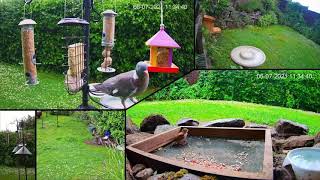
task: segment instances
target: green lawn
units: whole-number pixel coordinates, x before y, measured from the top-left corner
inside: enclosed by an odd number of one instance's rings
[[[251,45],[259,48],[265,52],[267,59],[265,63],[261,66],[257,68],[262,69],[270,68],[289,69],[301,69],[305,68],[316,69],[320,69],[320,46],[297,32],[286,26],[274,25],[276,26],[264,27],[255,27],[251,26],[243,29],[239,29],[223,30],[222,34],[216,40],[209,35],[205,30],[206,46],[208,50],[208,54],[213,60],[212,64],[214,68],[240,68],[230,58],[230,52],[235,48],[242,45]]]
[[[182,118],[193,118],[202,122],[225,118],[241,118],[247,121],[263,124],[272,125],[276,123],[278,119],[282,118],[305,124],[310,128],[310,135],[320,131],[320,114],[298,110],[280,107],[263,105],[248,103],[229,101],[192,100],[181,100],[179,101],[169,101],[147,102],[143,102],[129,109],[127,113],[138,126],[145,117],[151,114],[163,114],[173,125]]]
[[[19,180],[18,171],[18,169],[14,167],[0,166],[0,179],[3,180]],[[35,169],[33,168],[27,168],[27,175],[28,173],[27,179],[30,180],[34,180],[35,178]],[[24,168],[20,168],[20,178],[21,180],[25,180]]]
[[[124,179],[124,152],[115,149],[85,144],[85,141],[94,139],[93,138],[87,129],[86,123],[76,119],[72,116],[59,116],[59,127],[56,127],[56,116],[49,115],[48,117],[42,116],[45,128],[43,128],[40,118],[37,123],[37,179],[67,180],[102,179],[115,180],[120,179]]]
[[[45,72],[38,72],[38,79],[40,80],[40,84],[33,86],[25,86],[25,79],[23,71],[23,66],[10,65],[2,63],[0,63],[0,77],[1,81],[0,92],[0,108],[13,109],[48,109],[52,108],[56,109],[61,108],[66,108],[73,109],[81,104],[81,94],[79,93],[76,95],[72,96],[67,93],[64,87],[64,76],[61,74],[57,74]]]

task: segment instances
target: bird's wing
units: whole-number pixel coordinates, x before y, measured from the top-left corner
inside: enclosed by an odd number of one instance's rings
[[[133,83],[133,78],[135,71],[133,71],[135,70],[120,74],[114,77],[108,79],[101,84],[95,86],[96,90],[101,91],[107,94],[115,96],[127,97],[137,90],[134,84]]]

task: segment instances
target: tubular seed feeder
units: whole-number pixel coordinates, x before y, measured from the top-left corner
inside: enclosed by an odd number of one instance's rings
[[[150,58],[149,62],[146,62],[149,64],[148,71],[150,72],[171,73],[178,73],[179,71],[179,67],[178,67],[174,64],[173,63],[173,49],[176,48],[181,48],[174,39],[173,39],[166,33],[164,24],[163,23],[163,4],[161,0],[161,21],[160,30],[151,38],[146,42],[146,45],[150,47]]]
[[[24,66],[24,70],[26,78],[26,85],[35,85],[39,83],[37,79],[36,58],[35,52],[34,37],[34,27],[33,27],[36,23],[34,20],[30,19],[23,19],[19,24],[20,27],[21,25],[21,32],[22,50],[23,62]]]
[[[115,32],[115,16],[118,14],[111,10],[107,10],[102,13],[103,15],[103,23],[102,42],[101,44],[104,48],[102,54],[104,58],[104,62],[100,65],[102,66],[96,69],[99,70],[97,71],[110,73],[116,71],[115,69],[110,67],[112,64],[111,51],[114,46],[114,44],[115,38],[114,40]]]

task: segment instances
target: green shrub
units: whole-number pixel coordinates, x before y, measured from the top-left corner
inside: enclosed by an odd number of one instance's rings
[[[97,131],[100,135],[103,135],[105,131],[110,131],[111,133],[111,137],[115,139],[119,144],[123,144],[124,143],[125,135],[125,117],[124,112],[118,111],[102,111],[100,112],[95,112],[85,113],[87,117],[88,120],[96,127]]]
[[[241,101],[269,105],[287,107],[300,109],[317,112],[320,112],[320,73],[316,71],[286,71],[282,70],[274,71],[244,70],[240,70],[236,71],[202,71],[197,83],[191,86],[190,87],[184,79],[179,80],[149,98],[148,100],[167,100],[190,99],[226,100]],[[273,78],[258,78],[262,74],[282,74],[286,75],[290,74],[292,78],[279,79]],[[296,78],[299,77],[305,77],[307,76],[311,76],[314,78]]]
[[[269,11],[277,11],[278,7],[277,9],[277,0],[263,0],[262,3],[263,1],[263,6],[264,10],[268,12]]]
[[[278,20],[276,14],[273,12],[269,12],[269,13],[262,16],[260,18],[258,22],[258,25],[264,27],[264,26],[268,26],[276,24],[278,24]]]
[[[206,14],[219,17],[230,5],[230,0],[203,0],[205,1],[201,1],[201,5],[202,9]]]
[[[309,38],[320,45],[320,35],[319,31],[320,27],[320,18],[316,19],[314,24],[307,24],[304,18],[305,9],[301,4],[289,1],[287,5],[283,10],[282,8],[282,12],[278,12],[279,22],[279,23],[290,27],[294,29],[308,38]]]
[[[248,1],[239,4],[238,7],[239,10],[247,12],[262,11],[264,10],[262,1],[260,0],[246,0]]]

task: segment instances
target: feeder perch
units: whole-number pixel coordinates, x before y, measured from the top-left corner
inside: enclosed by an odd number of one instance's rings
[[[104,48],[102,54],[104,61],[101,65],[97,70],[101,72],[106,72],[108,73],[115,72],[115,69],[110,67],[112,64],[111,51],[114,46],[114,44],[115,38],[114,40],[115,32],[115,17],[118,14],[111,10],[107,10],[102,13],[103,15],[103,23],[102,42],[101,44]]]
[[[34,38],[34,25],[37,23],[31,19],[25,19],[19,23],[19,26],[21,26],[21,30],[22,50],[23,62],[24,66],[24,70],[26,78],[26,85],[35,85],[39,83],[37,79],[36,59],[35,51]]]
[[[151,38],[146,42],[146,45],[150,47],[150,61],[146,63],[148,63],[148,71],[150,72],[171,73],[177,73],[179,72],[179,68],[174,64],[173,63],[173,49],[176,48],[181,48],[165,31],[164,26],[161,26],[159,31]]]

